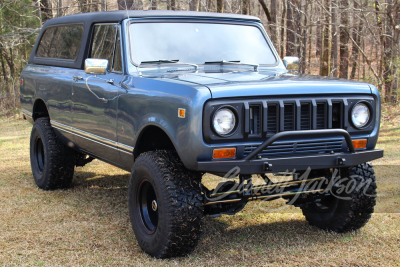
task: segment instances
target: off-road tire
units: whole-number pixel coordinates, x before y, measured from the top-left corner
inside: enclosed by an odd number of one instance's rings
[[[349,200],[345,200],[335,197],[327,210],[323,211],[319,209],[316,203],[312,203],[304,206],[301,208],[306,219],[310,224],[322,229],[340,233],[358,230],[366,224],[374,211],[374,207],[376,203],[376,179],[374,175],[374,171],[371,164],[367,163],[364,163],[354,167],[346,168],[341,169],[341,178],[350,178],[350,181],[355,184],[355,189],[345,193],[346,189],[339,193],[339,197],[345,197]],[[353,184],[347,188],[352,189]]]
[[[44,190],[52,190],[62,188],[66,188],[70,186],[73,178],[75,162],[74,151],[62,144],[56,135],[48,117],[37,118],[32,129],[30,143],[30,158],[32,171],[35,182],[38,187]]]
[[[170,151],[160,150],[142,153],[134,163],[131,174],[129,188],[129,210],[132,227],[139,245],[145,252],[154,257],[159,258],[163,258],[183,256],[193,251],[199,240],[201,231],[201,223],[203,215],[202,197],[200,187],[201,176],[200,173],[188,171],[184,166],[176,153]],[[156,210],[157,216],[154,215],[146,217],[146,209],[143,209],[143,203],[150,203],[152,196],[148,201],[143,192],[142,187],[150,188],[150,184],[152,186],[155,194],[157,206]],[[145,218],[149,219],[154,218],[147,224]],[[149,207],[155,212],[153,206]],[[150,189],[147,190],[152,194]]]

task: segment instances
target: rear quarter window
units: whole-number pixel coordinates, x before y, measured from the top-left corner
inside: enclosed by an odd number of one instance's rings
[[[36,52],[36,57],[51,58],[71,60],[76,60],[78,55],[79,50],[83,33],[83,25],[66,25],[60,26],[50,27],[46,29],[41,39]]]

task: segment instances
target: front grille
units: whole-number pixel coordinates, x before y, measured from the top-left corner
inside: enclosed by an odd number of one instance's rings
[[[248,116],[245,117],[245,123],[247,126],[245,132],[248,138],[271,136],[279,132],[301,130],[343,128],[343,108],[344,104],[343,100],[336,100],[316,98],[317,99],[298,99],[276,100],[259,101],[255,102],[249,101],[245,104]]]
[[[302,130],[310,130],[311,128],[311,106],[309,103],[305,103],[301,105],[301,108],[300,113],[301,111],[300,118],[301,123],[300,128]]]
[[[278,126],[277,119],[278,121],[278,109],[277,105],[270,105],[272,106],[268,106],[267,121],[267,132],[271,134],[275,134],[277,132]]]
[[[251,106],[250,107],[250,134],[253,135],[260,135],[261,131],[261,126],[260,128],[261,122],[261,109],[259,105],[253,105]]]
[[[324,103],[320,103],[318,104],[317,105],[316,123],[316,128],[319,129],[324,129],[326,128],[325,124],[327,120],[327,115],[325,111],[325,105]]]
[[[309,140],[295,141],[276,142],[269,146],[257,155],[259,156],[266,157],[270,157],[293,154],[302,153],[329,153],[333,151],[336,152],[341,151],[343,147],[343,143],[344,139],[338,139]],[[252,146],[245,146],[244,151],[244,156],[246,156],[258,147],[258,145],[254,145]]]
[[[295,122],[294,109],[294,105],[292,104],[285,104],[284,107],[284,131],[293,131],[295,128]]]

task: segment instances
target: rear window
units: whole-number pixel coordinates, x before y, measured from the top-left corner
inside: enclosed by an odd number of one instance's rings
[[[59,26],[47,28],[42,37],[38,46],[36,54],[37,57],[52,58],[74,60],[77,58],[80,46],[83,33],[83,25],[66,25],[64,26]]]

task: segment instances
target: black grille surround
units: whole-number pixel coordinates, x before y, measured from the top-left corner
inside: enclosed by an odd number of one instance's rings
[[[347,96],[335,96],[323,97],[319,96],[279,97],[273,97],[253,99],[225,99],[211,100],[206,103],[204,108],[203,133],[205,142],[215,144],[217,143],[235,146],[235,142],[240,142],[237,147],[238,151],[242,151],[241,155],[246,155],[256,143],[264,141],[270,137],[280,132],[289,131],[308,130],[331,129],[343,129],[347,131],[351,134],[364,134],[371,133],[374,128],[375,114],[375,101],[373,97],[368,95],[362,96],[345,95]],[[297,143],[301,140],[283,140],[266,149],[271,152],[263,151],[260,155],[271,156],[273,149],[280,149],[272,154],[320,153],[325,152],[340,151],[338,138],[333,136],[319,141],[312,145],[314,139],[308,140],[303,140],[309,149],[298,150],[303,143]],[[235,132],[226,137],[219,136],[214,132],[211,119],[215,111],[223,106],[234,109],[238,115],[237,122],[238,124]],[[367,102],[372,109],[371,112],[372,116],[367,126],[362,129],[358,129],[353,126],[351,122],[350,113],[353,106],[360,101]],[[337,141],[333,147],[329,142],[333,138]],[[244,144],[247,141],[249,145]]]

